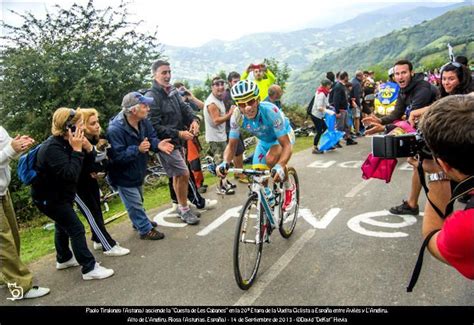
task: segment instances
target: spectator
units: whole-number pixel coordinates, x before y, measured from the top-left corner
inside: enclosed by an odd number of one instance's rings
[[[122,111],[110,121],[107,134],[111,147],[108,153],[111,161],[108,175],[112,185],[117,187],[120,196],[126,208],[133,225],[138,231],[142,240],[159,240],[165,238],[164,234],[155,229],[156,223],[149,220],[143,207],[143,185],[147,170],[148,154],[150,150],[157,152],[163,152],[163,156],[170,154],[174,147],[169,138],[160,141],[157,137],[154,129],[148,119],[149,105],[153,102],[153,98],[143,96],[137,92],[131,92],[124,96],[122,103]]]
[[[310,116],[315,126],[316,131],[313,142],[313,147],[312,154],[321,154],[325,152],[318,149],[318,144],[321,136],[327,128],[327,127],[324,121],[324,117],[325,113],[329,106],[328,96],[331,88],[332,82],[328,79],[324,78],[321,82],[320,86],[316,91],[314,103],[312,108]]]
[[[271,85],[275,82],[276,78],[271,70],[269,70],[265,64],[263,63],[257,65],[253,64],[250,64],[241,76],[241,80],[248,79],[250,72],[253,72],[254,79],[260,90],[260,100],[263,101],[268,95],[268,90]]]
[[[213,157],[216,164],[220,164],[222,162],[223,156],[227,143],[227,136],[225,126],[226,121],[229,121],[234,110],[232,107],[227,113],[223,100],[225,92],[225,82],[218,75],[211,80],[211,93],[206,100],[204,106],[205,135],[206,141],[209,145],[209,149],[208,154]],[[220,179],[217,191],[220,194],[230,195],[235,193],[230,184],[227,183],[225,179]]]
[[[346,71],[339,73],[339,81],[334,85],[329,97],[329,102],[335,109],[337,120],[337,130],[345,132],[346,145],[354,145],[358,143],[352,139],[350,135],[349,118],[347,112],[349,106],[346,91],[346,86],[345,86],[348,82],[348,75]],[[337,147],[343,147],[339,144],[336,144]]]
[[[77,193],[77,188],[84,158],[84,146],[83,117],[80,109],[59,108],[53,113],[52,128],[52,134],[42,145],[37,154],[36,166],[39,174],[32,185],[32,195],[33,201],[40,211],[55,221],[56,269],[61,270],[80,265],[82,266],[82,276],[83,280],[104,279],[113,275],[115,271],[103,267],[97,262],[87,246],[84,226],[78,217],[73,207],[74,199]],[[69,247],[71,243],[72,253]]]
[[[395,79],[400,87],[400,91],[395,108],[390,115],[378,118],[373,115],[364,118],[363,122],[371,125],[371,128],[366,130],[366,134],[372,134],[378,132],[384,131],[384,125],[388,125],[396,120],[400,120],[405,115],[408,120],[411,112],[429,105],[435,100],[435,96],[432,91],[430,83],[425,81],[422,73],[414,74],[412,63],[406,60],[400,60],[394,64]],[[421,189],[421,185],[418,174],[415,168],[412,174],[412,180],[411,189],[408,200],[403,200],[401,205],[390,208],[390,213],[395,214],[404,214],[419,215],[418,199]]]
[[[283,91],[279,85],[274,84],[269,87],[268,92],[268,96],[263,100],[272,103],[276,106],[281,110],[282,110],[281,98],[283,94]]]
[[[436,173],[429,175],[429,191],[428,196],[433,203],[445,213],[445,218],[440,218],[428,201],[426,204],[422,232],[424,238],[432,236],[428,243],[428,248],[432,255],[441,261],[452,266],[465,277],[474,280],[474,152],[474,134],[472,126],[474,125],[474,96],[457,96],[444,98],[433,104],[422,120],[421,127],[426,142],[432,152],[434,160],[431,164],[423,165],[427,172]],[[465,210],[452,211],[452,201],[462,193],[468,193],[469,200]],[[450,182],[445,180],[452,180],[459,183],[454,189],[452,197],[450,200],[451,191]]]
[[[9,163],[11,159],[16,159],[23,152],[29,149],[34,143],[34,139],[25,135],[21,136],[17,135],[13,140],[4,128],[0,126],[0,285],[8,284],[10,291],[20,287],[23,293],[22,299],[38,298],[48,294],[51,289],[32,285],[32,275],[30,271],[20,258],[20,239],[17,222],[13,205],[8,188],[11,178]]]
[[[240,81],[241,76],[238,72],[232,71],[234,72],[230,72],[227,78],[228,86],[225,91],[224,98],[224,102],[226,109],[226,114],[232,107],[236,108],[234,100],[232,98],[230,91],[231,88]],[[243,168],[243,155],[245,148],[242,135],[240,135],[235,154],[233,161],[235,168]],[[248,184],[248,178],[243,174],[234,173],[234,178],[242,183]],[[230,120],[226,122],[226,129],[227,139],[229,138],[230,126]]]
[[[184,222],[191,225],[195,225],[199,223],[199,219],[189,207],[187,202],[190,173],[186,163],[184,143],[197,135],[199,131],[199,120],[194,115],[189,105],[185,104],[178,92],[170,85],[171,75],[170,65],[167,61],[157,60],[152,65],[153,82],[152,88],[145,94],[155,99],[151,107],[150,119],[157,133],[159,138],[170,138],[174,148],[170,155],[159,153],[160,159],[165,170],[168,176],[173,178],[173,188],[176,194],[178,203],[178,214]]]
[[[352,114],[354,123],[354,129],[357,136],[363,136],[360,132],[360,122],[361,112],[362,104],[361,106],[362,90],[363,75],[362,71],[356,71],[355,76],[351,81],[352,85],[352,90],[350,94]]]
[[[460,63],[461,64],[465,66],[466,67],[468,67],[468,60],[466,56],[456,56],[454,60],[454,62]]]
[[[330,71],[326,73],[326,78],[330,80],[333,85],[335,84],[335,76],[333,72],[331,71]]]
[[[77,193],[74,200],[89,224],[92,234],[93,247],[97,250],[102,250],[106,256],[121,256],[129,254],[130,250],[122,247],[114,240],[105,227],[101,206],[100,197],[100,188],[97,180],[100,174],[102,174],[106,171],[107,157],[105,140],[100,139],[101,126],[98,119],[99,115],[96,109],[91,108],[87,109],[81,109],[84,121],[84,157],[83,164],[77,186]],[[102,150],[98,150],[97,147],[102,147]]]
[[[201,155],[200,155],[202,148],[198,137],[194,137],[194,138],[186,142],[186,157],[189,164],[191,173],[193,177],[189,177],[194,179],[195,186],[199,193],[205,193],[207,190],[207,185],[204,184],[204,177],[201,164]],[[193,110],[196,113],[203,109],[204,103],[200,100],[195,97],[191,92],[186,89],[182,83],[177,82],[173,85],[178,91],[184,102],[188,104]],[[172,178],[170,178],[169,186],[172,198],[176,199],[176,195],[174,192],[172,184]],[[189,187],[187,192],[190,193]]]

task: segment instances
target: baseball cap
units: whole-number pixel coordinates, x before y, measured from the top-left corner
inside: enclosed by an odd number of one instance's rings
[[[136,92],[131,92],[124,96],[121,106],[128,109],[136,105],[141,104],[149,105],[153,103],[155,100],[151,97],[146,97],[141,94],[142,93]]]

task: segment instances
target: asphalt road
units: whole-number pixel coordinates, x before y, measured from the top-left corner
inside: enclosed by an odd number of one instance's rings
[[[121,245],[131,249],[131,254],[123,257],[108,257],[99,252],[93,253],[104,266],[115,269],[115,275],[108,279],[97,281],[82,281],[79,267],[60,271],[55,269],[55,255],[50,255],[31,265],[36,284],[51,287],[51,294],[40,299],[10,302],[7,289],[0,289],[0,305],[14,306],[39,305],[43,306],[94,305],[100,306],[121,305],[311,305],[322,306],[326,305],[447,306],[455,305],[474,306],[474,282],[467,280],[450,267],[425,254],[423,270],[413,293],[407,293],[406,289],[421,243],[421,217],[413,217],[389,215],[386,209],[400,203],[409,190],[411,173],[401,159],[389,185],[380,180],[363,181],[361,175],[360,166],[370,149],[370,138],[361,138],[358,146],[352,146],[322,155],[312,155],[309,149],[294,155],[290,163],[298,170],[301,186],[301,214],[293,236],[288,240],[283,239],[278,232],[273,232],[271,244],[264,246],[263,257],[256,282],[252,288],[245,292],[239,289],[234,280],[232,262],[232,250],[237,207],[243,203],[247,194],[246,185],[239,185],[236,195],[222,198],[211,192],[206,197],[219,199],[218,208],[203,213],[199,226],[185,226],[173,215],[169,215],[170,204],[149,212],[150,216],[159,222],[166,238],[157,242],[140,240],[128,221],[107,226]],[[424,206],[425,199],[422,193],[419,205]]]

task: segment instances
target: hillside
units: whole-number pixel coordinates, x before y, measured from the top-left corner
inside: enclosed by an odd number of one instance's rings
[[[300,73],[294,73],[291,78],[285,98],[285,102],[304,104],[309,100],[319,81],[327,71],[334,71],[347,70],[352,76],[356,69],[366,69],[370,67],[377,66],[386,71],[398,59],[405,58],[411,60],[417,69],[435,64],[441,65],[448,60],[447,42],[453,46],[455,55],[465,55],[474,60],[474,36],[472,32],[474,28],[474,6],[468,6],[448,12],[437,18],[412,27],[393,32],[365,43],[360,43],[346,50],[329,53],[318,59],[308,68]]]
[[[295,71],[302,70],[318,58],[329,52],[361,42],[367,41],[375,37],[384,35],[394,30],[412,26],[425,20],[429,20],[457,7],[465,5],[465,3],[457,3],[452,5],[440,7],[388,7],[384,10],[379,10],[362,14],[351,20],[323,29],[311,28],[285,33],[264,33],[248,35],[234,41],[227,42],[215,40],[196,48],[165,46],[165,54],[173,64],[174,78],[202,82],[208,74],[213,74],[221,70],[229,71],[233,70],[242,71],[250,63],[272,57],[281,62],[288,63],[289,67]]]

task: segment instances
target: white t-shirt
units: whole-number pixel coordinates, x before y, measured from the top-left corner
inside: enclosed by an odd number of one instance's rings
[[[205,136],[206,142],[223,142],[227,141],[226,127],[226,123],[224,122],[218,125],[214,123],[210,115],[208,109],[208,105],[215,104],[219,110],[219,116],[225,116],[226,112],[225,106],[223,101],[217,98],[211,93],[206,100],[204,104],[204,108],[203,110],[204,114],[205,128]]]
[[[318,93],[320,94],[316,93],[315,96],[316,96],[314,102],[311,113],[314,117],[322,119],[323,117],[324,119],[325,112],[327,108],[329,105],[328,97],[322,92]],[[324,108],[321,110],[319,109]]]

